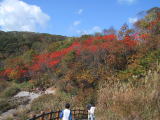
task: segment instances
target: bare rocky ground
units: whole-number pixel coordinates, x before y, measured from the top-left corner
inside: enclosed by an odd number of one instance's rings
[[[0,115],[0,120],[7,120],[8,117],[12,117],[13,116],[19,111],[25,107],[26,108],[28,107],[29,109],[30,105],[30,104],[32,101],[40,96],[44,95],[45,94],[51,94],[55,95],[56,91],[55,89],[51,87],[52,88],[49,88],[44,91],[37,91],[34,93],[35,92],[22,91],[17,94],[11,99],[10,100],[9,102],[15,103],[19,105],[17,108],[11,109],[5,112]]]

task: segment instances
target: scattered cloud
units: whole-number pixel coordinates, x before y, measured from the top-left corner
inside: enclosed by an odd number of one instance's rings
[[[134,18],[130,18],[128,19],[129,23],[133,24],[138,21],[138,18],[136,17],[132,17]]]
[[[21,0],[4,0],[0,1],[0,29],[6,31],[37,31],[37,28],[45,27],[50,18],[48,15],[43,12],[39,6],[33,5],[28,4]]]
[[[79,15],[81,15],[82,14],[84,10],[83,9],[79,9],[76,13]]]
[[[135,2],[137,0],[118,0],[119,3],[127,3],[131,4]]]
[[[90,30],[93,32],[101,32],[102,31],[100,27],[99,26],[95,26]]]
[[[87,34],[92,34],[97,32],[101,32],[102,31],[101,27],[97,26],[92,27],[91,29],[85,30],[77,30],[76,33],[80,35]]]
[[[82,23],[81,22],[81,21],[74,21],[73,24],[73,26],[77,26]]]

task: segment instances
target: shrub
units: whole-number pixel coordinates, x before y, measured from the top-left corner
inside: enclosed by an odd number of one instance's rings
[[[3,92],[4,97],[11,97],[17,94],[20,90],[17,86],[10,86],[12,87],[7,87],[9,88],[5,89],[4,94]]]
[[[3,92],[5,88],[6,88],[10,85],[9,84],[7,81],[3,80],[0,79],[0,92]]]
[[[53,94],[45,95],[41,96],[33,101],[31,105],[31,111],[36,111],[38,112],[46,110],[51,110],[49,109],[53,110],[56,110],[64,108],[65,103],[69,102],[70,103],[71,103],[73,107],[73,103],[71,97],[71,96],[61,93],[57,94],[59,95],[51,95]]]
[[[13,108],[14,106],[13,105],[9,103],[7,99],[0,99],[0,113],[2,113],[8,110]]]
[[[15,85],[16,87],[22,91],[30,91],[34,86],[34,84],[30,82],[22,82],[24,83],[16,84]]]

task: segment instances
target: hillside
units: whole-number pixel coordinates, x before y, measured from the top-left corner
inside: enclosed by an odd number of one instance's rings
[[[69,37],[45,34],[21,32],[0,32],[0,61],[0,100],[1,104],[0,109],[1,112],[7,111],[8,109],[17,107],[17,104],[11,105],[8,101],[20,91],[30,91],[35,92],[37,88],[46,90],[48,88],[53,87],[57,89],[56,95],[43,95],[33,101],[30,107],[16,113],[15,119],[26,119],[33,113],[38,113],[43,110],[63,108],[62,107],[65,102],[70,102],[73,107],[85,107],[88,103],[95,104],[97,108],[96,114],[99,120],[109,119],[110,120],[128,120],[133,119],[158,120],[160,115],[160,87],[159,89],[160,81],[159,77],[160,67],[159,63],[160,61],[160,8],[153,8],[148,11],[146,16],[135,23],[133,28],[130,29],[125,23],[117,33],[110,30],[107,30],[102,33],[93,35],[84,35],[80,37],[74,37],[76,38]]]
[[[64,41],[68,38],[67,37],[58,35],[42,34],[38,33],[24,32],[5,32],[1,31],[0,34],[0,44],[1,42],[0,51],[0,58],[1,62],[0,67],[1,65],[1,70],[4,69],[5,65],[9,63],[4,63],[8,61],[6,60],[20,59],[25,59],[24,62],[28,60],[29,61],[33,55],[42,53],[43,52],[50,50],[52,50],[50,43],[51,44],[58,42],[60,43],[58,44],[63,44],[59,41]],[[17,64],[21,64],[19,63],[17,63],[17,61],[15,60],[15,63]]]

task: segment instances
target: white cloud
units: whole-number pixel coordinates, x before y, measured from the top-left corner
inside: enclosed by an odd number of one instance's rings
[[[93,32],[101,32],[101,28],[99,26],[95,26],[90,30]]]
[[[134,18],[130,18],[128,19],[129,23],[133,24],[138,21],[138,18],[136,17],[132,17]]]
[[[0,2],[0,28],[5,31],[35,31],[40,27],[45,27],[46,23],[49,21],[50,17],[42,11],[40,7],[35,5],[31,5],[26,3],[21,0],[4,0]]]
[[[74,21],[73,24],[73,26],[77,26],[82,22],[80,21]]]
[[[79,30],[75,31],[78,32],[76,33],[81,35],[86,34],[92,34],[97,32],[101,32],[102,31],[101,27],[97,26],[92,27],[91,29],[85,30]]]
[[[118,0],[119,3],[127,3],[131,4],[135,2],[137,0]]]
[[[81,15],[82,14],[84,10],[83,9],[79,9],[77,12],[78,15]]]

